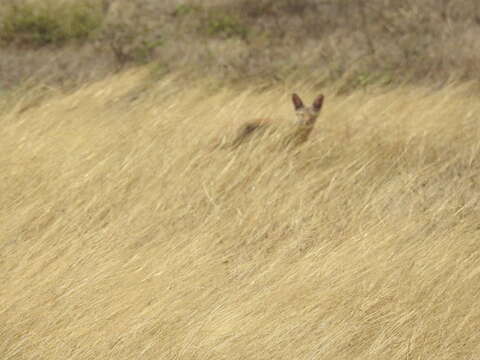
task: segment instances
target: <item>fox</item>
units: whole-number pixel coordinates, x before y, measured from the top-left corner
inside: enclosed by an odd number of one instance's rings
[[[306,107],[298,94],[292,93],[292,100],[296,117],[294,121],[289,127],[285,128],[282,138],[282,144],[297,146],[302,144],[307,141],[314,127],[323,105],[324,101],[324,94],[320,95],[315,98],[311,107]],[[250,140],[255,136],[267,133],[275,133],[278,129],[274,120],[269,118],[251,120],[242,124],[237,131],[236,135],[231,143],[226,146],[234,149]]]

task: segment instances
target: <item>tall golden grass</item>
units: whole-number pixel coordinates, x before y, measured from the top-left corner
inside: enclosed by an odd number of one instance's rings
[[[301,81],[261,91],[259,86],[241,89],[214,89],[202,80],[187,84],[175,74],[147,87],[142,71],[133,71],[84,87],[72,94],[53,94],[37,106],[20,99],[1,112],[0,181],[0,359],[480,359],[480,104],[478,92],[470,85],[453,84],[440,89],[407,87],[377,88],[339,96],[334,85],[321,91],[326,94],[325,106],[308,143],[287,152],[277,148],[269,138],[246,144],[234,151],[212,150],[211,143],[224,136],[228,137],[243,120],[266,116],[287,120],[293,113],[289,92],[296,91],[309,103],[319,91]]]

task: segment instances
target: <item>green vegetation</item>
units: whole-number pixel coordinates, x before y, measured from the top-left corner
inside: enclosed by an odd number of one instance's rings
[[[241,23],[238,19],[233,16],[228,14],[218,13],[213,12],[208,15],[205,21],[204,29],[208,35],[219,36],[226,38],[235,37],[239,37],[245,39],[248,34],[248,30],[246,26]]]
[[[52,45],[61,45],[71,40],[87,40],[101,25],[102,19],[100,8],[91,2],[83,1],[65,4],[60,6],[51,1],[45,3],[33,4],[24,2],[11,5],[6,7],[1,28],[0,37],[4,44],[14,44],[37,46]]]
[[[201,8],[197,6],[186,4],[179,4],[175,9],[173,13],[174,16],[185,16],[201,10]]]
[[[122,65],[131,62],[143,64],[152,60],[155,49],[164,45],[165,41],[163,37],[158,33],[139,23],[129,24],[115,23],[104,28],[101,39],[108,44],[114,55],[117,62]]]

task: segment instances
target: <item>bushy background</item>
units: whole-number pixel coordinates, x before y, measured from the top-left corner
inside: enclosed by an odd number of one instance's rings
[[[480,69],[480,6],[477,0],[432,0],[410,1],[381,0],[361,1],[337,0],[228,0],[221,1],[89,0],[4,0],[0,6],[0,38],[1,42],[0,75],[3,87],[9,87],[21,80],[32,76],[49,77],[52,82],[71,86],[87,80],[97,79],[127,66],[154,61],[157,65],[157,71],[162,74],[181,69],[204,76],[216,75],[220,79],[238,81],[262,77],[270,82],[281,81],[293,71],[304,77],[321,70],[327,74],[327,81],[347,77],[353,87],[377,82],[434,80],[442,82],[447,79],[476,77]]]

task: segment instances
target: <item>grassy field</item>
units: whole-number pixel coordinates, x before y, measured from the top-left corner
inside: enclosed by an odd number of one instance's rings
[[[344,94],[340,82],[320,89],[310,82],[293,80],[266,89],[253,82],[250,87],[216,88],[212,82],[197,80],[186,83],[180,74],[171,74],[156,82],[144,80],[151,74],[143,69],[125,72],[67,94],[51,91],[39,101],[35,91],[4,97],[0,106],[0,188],[0,359],[466,359],[480,360],[480,121],[480,95],[475,85],[454,83],[437,88],[407,86],[373,87]],[[244,119],[268,116],[285,122],[294,115],[289,93],[296,91],[308,102],[320,93],[325,93],[325,105],[309,142],[294,150],[277,149],[270,138],[246,144],[233,151],[212,149],[212,143],[231,136]]]

